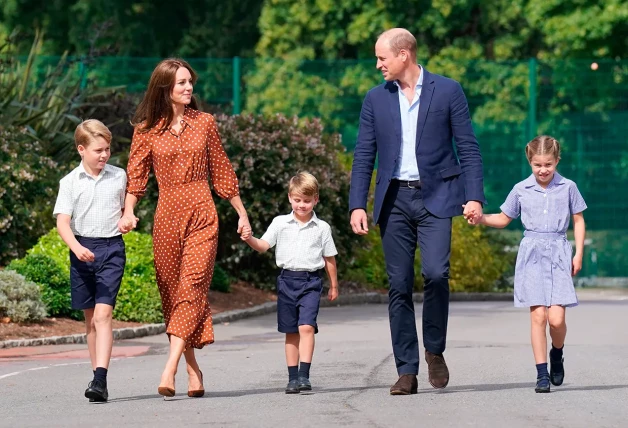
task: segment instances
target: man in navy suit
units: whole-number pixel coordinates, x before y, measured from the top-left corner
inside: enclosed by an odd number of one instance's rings
[[[430,383],[435,388],[444,388],[449,380],[449,372],[443,356],[445,350],[449,303],[449,277],[452,217],[463,214],[468,219],[480,218],[484,202],[482,161],[478,143],[473,131],[467,101],[460,84],[448,78],[430,73],[418,64],[416,58],[416,38],[405,29],[397,28],[382,33],[375,46],[377,65],[386,82],[370,90],[363,101],[352,170],[350,196],[351,224],[354,233],[364,235],[368,233],[366,209],[368,193],[376,156],[378,156],[373,217],[375,224],[379,224],[389,282],[389,317],[393,350],[399,378],[389,391],[393,396],[417,393],[417,377],[419,365],[419,354],[415,315],[412,297],[414,281],[414,263],[417,241],[420,248],[424,283],[423,322],[423,338]]]

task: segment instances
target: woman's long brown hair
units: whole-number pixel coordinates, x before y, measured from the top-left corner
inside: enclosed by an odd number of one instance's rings
[[[156,132],[163,132],[167,130],[173,119],[174,115],[172,99],[170,95],[175,83],[176,73],[179,68],[184,67],[188,69],[192,77],[192,83],[195,84],[197,80],[197,74],[187,62],[178,58],[168,58],[160,62],[153,71],[148,84],[148,88],[142,100],[139,104],[131,124],[142,133],[152,130],[163,117],[165,120],[162,127]],[[198,110],[198,105],[196,100],[193,95],[189,107]]]

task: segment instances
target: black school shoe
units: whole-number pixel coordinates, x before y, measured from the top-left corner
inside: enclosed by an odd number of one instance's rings
[[[295,380],[290,380],[287,385],[285,391],[286,394],[297,394],[300,392],[299,387],[299,383],[297,379],[293,379]]]
[[[558,386],[562,385],[564,378],[564,359],[562,356],[560,360],[552,360],[550,357],[550,380],[553,385]]]
[[[106,402],[108,399],[108,392],[106,383],[99,380],[94,380],[89,383],[88,387],[85,391],[85,397],[91,400],[89,402]]]
[[[298,380],[298,387],[299,391],[308,391],[312,390],[312,388],[311,383],[309,379],[305,377],[299,377]]]
[[[538,377],[537,380],[535,388],[535,392],[538,393],[549,393],[550,391],[550,380],[549,376],[541,376],[543,377]]]

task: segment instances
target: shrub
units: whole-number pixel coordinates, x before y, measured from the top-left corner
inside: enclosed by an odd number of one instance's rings
[[[504,277],[513,270],[516,253],[504,253],[503,248],[512,243],[502,235],[486,228],[469,226],[461,216],[453,219],[450,267],[450,291],[455,292],[472,292],[491,291],[503,287]],[[375,288],[388,288],[389,284],[381,240],[378,227],[374,226],[372,219],[373,194],[375,174],[373,174],[368,202],[369,228],[369,234],[363,237],[363,241],[351,262],[351,267],[345,279],[357,281]],[[421,273],[420,251],[418,249],[415,260],[415,278],[414,289],[420,292],[423,288],[423,280]],[[349,166],[346,161],[345,167]]]
[[[37,241],[37,237],[45,233],[53,225],[52,209],[55,193],[52,189],[56,187],[56,164],[46,156],[40,143],[29,136],[24,128],[0,125],[0,265],[4,265],[11,260],[20,257]]]
[[[113,316],[116,320],[154,323],[163,321],[160,296],[156,281],[152,243],[151,235],[133,231],[123,236],[126,248],[126,262],[125,271]],[[56,229],[52,229],[49,233],[41,237],[35,246],[29,250],[29,254],[25,259],[13,262],[11,266],[21,265],[28,261],[35,262],[40,258],[54,264],[55,268],[50,267],[48,272],[55,272],[59,278],[69,278],[70,263],[69,258],[69,250],[59,235]],[[220,267],[216,266],[211,288],[218,291],[229,292],[230,278]],[[44,269],[37,267],[29,267],[30,270],[39,272]],[[69,310],[70,304],[68,299],[67,307]]]
[[[39,321],[46,316],[46,311],[45,306],[41,300],[38,286],[34,283],[26,280],[23,276],[13,271],[8,270],[0,271],[0,317],[8,317],[14,322],[26,322]]]
[[[217,120],[224,147],[238,175],[242,198],[247,208],[254,233],[258,238],[266,230],[275,216],[288,213],[292,210],[287,197],[287,187],[289,179],[300,170],[308,170],[318,179],[320,186],[320,201],[316,208],[316,214],[331,225],[334,239],[339,253],[346,257],[351,257],[356,239],[348,226],[348,207],[349,171],[343,168],[341,156],[344,151],[339,134],[327,134],[323,132],[323,126],[319,120],[300,120],[279,115],[267,116],[245,114],[240,116],[217,115]],[[237,234],[237,217],[227,200],[216,200],[221,222],[219,245],[219,259],[226,270],[234,276],[263,285],[272,285],[277,271],[273,254],[259,255],[242,242]]]
[[[6,269],[13,270],[22,275],[29,281],[36,283],[39,286],[42,300],[46,307],[48,316],[63,317],[68,317],[76,319],[82,319],[82,312],[71,309],[70,279],[69,275],[57,262],[47,255],[41,254],[28,254],[25,258],[12,261]]]
[[[217,265],[216,264],[214,271],[210,289],[214,291],[218,291],[221,292],[226,293],[230,292],[230,286],[231,280],[229,276],[226,271]]]

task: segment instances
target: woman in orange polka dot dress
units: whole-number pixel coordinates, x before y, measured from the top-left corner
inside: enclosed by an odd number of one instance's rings
[[[189,377],[188,396],[199,397],[204,394],[202,375],[193,352],[214,341],[211,311],[207,296],[213,272],[217,248],[218,219],[209,184],[220,197],[228,199],[239,215],[238,231],[245,239],[250,232],[250,226],[245,209],[240,199],[237,177],[223,148],[213,116],[199,111],[192,91],[197,75],[187,62],[177,59],[168,59],[159,63],[151,75],[147,91],[137,110],[134,120],[135,128],[127,170],[128,180],[124,216],[127,230],[135,228],[137,220],[133,212],[138,200],[144,195],[151,167],[154,171],[159,189],[158,203],[154,218],[153,245],[157,281],[161,297],[163,313],[170,342],[170,352],[158,391],[162,396],[173,396],[175,392],[175,374],[182,353],[185,358]]]

